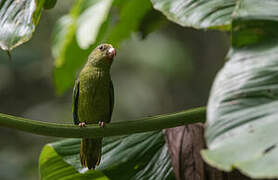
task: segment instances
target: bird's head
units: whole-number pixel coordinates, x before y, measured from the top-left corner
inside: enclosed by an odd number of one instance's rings
[[[98,46],[93,50],[88,59],[88,62],[92,64],[94,66],[100,68],[107,68],[109,69],[113,61],[113,59],[116,55],[116,51],[111,44],[102,44]]]

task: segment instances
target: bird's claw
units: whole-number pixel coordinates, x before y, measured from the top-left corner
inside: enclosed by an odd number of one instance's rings
[[[85,125],[85,122],[82,122],[77,125],[80,127],[85,127],[86,123]]]
[[[98,125],[103,128],[104,128],[105,123],[103,121],[99,121]]]

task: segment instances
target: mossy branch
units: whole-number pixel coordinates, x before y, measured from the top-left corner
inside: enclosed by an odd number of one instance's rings
[[[206,111],[205,107],[193,109],[170,114],[161,115],[139,119],[138,120],[117,122],[108,124],[105,124],[104,129],[96,125],[88,125],[83,128],[81,128],[75,125],[51,123],[39,121],[23,118],[13,116],[0,113],[0,127],[6,127],[27,132],[45,136],[66,137],[76,138],[85,137],[101,137],[121,135],[128,134],[151,131],[174,127],[189,124],[200,122],[205,122],[206,116]]]

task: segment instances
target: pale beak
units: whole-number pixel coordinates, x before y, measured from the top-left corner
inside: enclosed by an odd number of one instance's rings
[[[113,59],[116,55],[116,49],[111,47],[107,52],[108,57],[111,59]]]

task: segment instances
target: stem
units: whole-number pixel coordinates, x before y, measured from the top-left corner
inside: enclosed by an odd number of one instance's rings
[[[121,135],[128,134],[150,131],[158,130],[189,124],[201,122],[205,122],[206,116],[206,109],[207,108],[203,107],[193,109],[170,114],[161,115],[139,119],[138,120],[117,122],[108,124],[105,124],[104,129],[96,125],[88,125],[83,128],[81,128],[75,125],[51,123],[32,120],[13,116],[0,113],[0,127],[6,127],[40,135],[48,136],[77,138],[84,137],[100,137]]]

